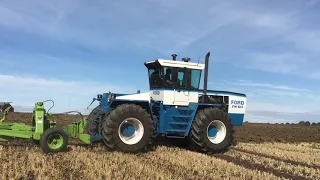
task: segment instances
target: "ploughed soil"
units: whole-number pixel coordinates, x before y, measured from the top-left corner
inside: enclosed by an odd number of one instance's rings
[[[320,142],[320,126],[293,125],[281,124],[269,124],[249,123],[245,123],[241,126],[235,127],[235,141],[238,142],[254,143],[273,142],[285,142],[289,143],[294,142]],[[21,113],[16,112],[8,114],[6,122],[17,122],[22,123],[31,124],[32,117],[32,113]],[[49,120],[55,120],[58,126],[63,126],[71,123],[72,122],[81,118],[79,115],[63,115],[53,115],[56,117],[50,117]]]
[[[296,142],[315,142],[320,143],[320,126],[295,125],[279,124],[272,124],[244,123],[243,126],[239,126],[235,128],[235,137],[236,141],[241,142],[252,143],[275,142],[289,143]]]

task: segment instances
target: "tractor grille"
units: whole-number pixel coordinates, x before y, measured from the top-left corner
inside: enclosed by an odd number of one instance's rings
[[[171,129],[175,129],[186,130],[188,126],[188,124],[182,125],[184,124],[169,124],[169,125]]]
[[[174,116],[171,118],[175,121],[173,122],[189,122],[191,119],[191,117],[180,117]]]
[[[193,115],[191,114],[195,111],[191,110],[184,110],[178,109],[178,110],[181,115],[189,115],[187,116]]]
[[[187,108],[183,107],[185,108],[169,108],[167,109],[165,127],[166,136],[169,137],[176,137],[174,138],[181,137],[185,137],[186,134],[188,134],[189,129],[192,122],[193,117],[195,113],[195,108],[194,110],[191,108]]]

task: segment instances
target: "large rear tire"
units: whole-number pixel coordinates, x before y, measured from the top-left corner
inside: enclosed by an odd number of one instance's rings
[[[138,105],[132,104],[123,104],[118,106],[113,110],[105,117],[104,122],[102,126],[102,138],[108,150],[125,152],[130,153],[136,153],[140,152],[147,151],[151,145],[153,132],[153,122],[150,117],[147,111]]]
[[[192,141],[194,145],[196,145],[197,149],[209,154],[214,153],[222,153],[226,151],[232,144],[233,140],[233,126],[226,113],[222,111],[217,108],[205,108],[207,109],[200,110],[197,114],[192,124],[191,132],[190,136]]]

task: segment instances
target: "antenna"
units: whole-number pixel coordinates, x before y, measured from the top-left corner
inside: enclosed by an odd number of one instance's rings
[[[197,66],[198,64],[199,66],[200,59],[200,55],[199,57]]]

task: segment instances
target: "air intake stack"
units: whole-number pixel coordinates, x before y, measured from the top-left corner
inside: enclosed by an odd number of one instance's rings
[[[183,58],[181,59],[185,62],[188,62],[192,59],[188,58]]]

